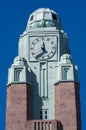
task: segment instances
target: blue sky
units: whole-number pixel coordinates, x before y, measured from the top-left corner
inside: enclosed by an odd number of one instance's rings
[[[22,1],[14,0],[15,1],[9,0],[1,0],[0,3],[0,61],[1,59],[0,66],[0,130],[5,130],[5,125],[6,97],[6,86],[8,74],[8,69],[11,65],[13,62],[14,56],[15,58],[18,54],[18,43],[20,34],[22,34],[26,27],[27,21],[30,13],[37,9],[41,7],[47,7],[56,11],[60,17],[62,25],[64,30],[68,35],[69,42],[69,46],[71,51],[71,54],[73,58],[74,63],[78,65],[79,71],[80,90],[81,104],[81,108],[82,126],[82,130],[86,130],[85,120],[86,116],[86,100],[85,102],[86,96],[86,88],[85,84],[86,78],[86,1],[84,0],[20,0]]]

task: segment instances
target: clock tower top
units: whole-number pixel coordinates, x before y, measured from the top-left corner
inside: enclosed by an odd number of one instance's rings
[[[56,27],[57,29],[61,29],[61,23],[59,17],[55,11],[51,10],[48,8],[40,8],[38,9],[31,14],[30,16],[27,24],[27,28],[34,28],[49,27]]]
[[[68,43],[68,39],[67,35],[62,28],[60,20],[57,14],[52,10],[48,8],[40,8],[33,12],[30,16],[28,20],[26,29],[20,37],[19,40],[18,52],[18,56],[15,58],[13,63],[9,69],[8,72],[7,105],[6,126],[6,130],[20,130],[76,130],[81,130],[80,121],[80,108],[79,91],[78,74],[78,70],[77,65],[74,64],[71,56],[69,47]]]

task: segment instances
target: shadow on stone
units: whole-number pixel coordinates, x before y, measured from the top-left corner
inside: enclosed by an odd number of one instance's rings
[[[63,130],[63,126],[61,122],[59,121],[57,121],[57,130]]]
[[[31,85],[31,90],[28,89],[27,92],[28,93],[27,96],[27,120],[33,120],[31,119],[35,120],[39,120],[40,118],[40,110],[42,110],[42,108],[43,104],[42,99],[39,95],[39,90],[38,86],[39,88],[37,81],[37,77],[32,70],[31,75],[32,78],[31,79],[32,87]],[[29,110],[32,114],[32,118],[29,118],[29,113],[30,115]]]

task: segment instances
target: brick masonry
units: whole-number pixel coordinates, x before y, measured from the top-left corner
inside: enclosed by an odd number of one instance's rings
[[[80,117],[80,106],[79,91],[79,83],[71,82],[60,82],[56,84],[55,87],[55,118],[61,122],[62,124],[63,129],[61,130],[81,130]]]
[[[31,121],[32,117],[32,103],[31,105],[32,101],[32,94],[31,89],[32,91],[31,85],[25,84],[12,84],[8,86],[7,91],[7,104],[6,119],[6,130],[26,130],[27,124],[27,120],[30,119]]]
[[[73,82],[60,82],[55,85],[55,120],[32,120],[32,86],[27,84],[12,84],[8,86],[7,91],[7,103],[6,120],[6,130],[81,130],[80,110],[79,87],[79,83]]]
[[[23,84],[12,84],[8,86],[7,91],[7,103],[6,120],[6,130],[39,130],[37,129],[42,130],[62,130],[60,129],[61,127],[60,122],[59,122],[56,120],[32,120],[32,87],[31,85]]]

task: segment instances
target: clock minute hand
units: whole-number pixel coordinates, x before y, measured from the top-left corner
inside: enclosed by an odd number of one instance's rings
[[[45,49],[45,45],[43,41],[43,39],[42,37],[41,44],[41,48],[43,52]]]

